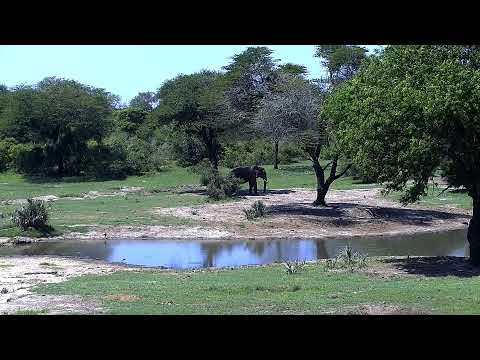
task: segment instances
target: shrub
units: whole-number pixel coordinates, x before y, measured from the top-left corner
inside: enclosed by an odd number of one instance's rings
[[[207,186],[207,196],[215,200],[219,200],[225,198],[225,193],[222,188],[218,187],[212,180]]]
[[[0,171],[3,171],[11,167],[14,165],[15,155],[15,149],[17,144],[14,138],[6,138],[2,140],[0,140]]]
[[[205,181],[207,184],[207,193],[210,198],[217,200],[227,197],[233,197],[237,195],[240,187],[240,180],[230,175],[226,176],[219,175],[213,172],[210,174],[203,174],[201,178],[202,183]]]
[[[23,230],[27,230],[28,228],[41,229],[46,227],[48,219],[48,214],[47,209],[43,201],[39,200],[28,199],[27,204],[20,208],[21,209],[16,209],[12,215],[12,222]]]
[[[348,268],[352,273],[355,268],[365,268],[367,265],[367,255],[363,255],[359,253],[354,251],[350,245],[346,245],[334,259],[328,259],[326,262],[326,269],[334,269],[338,267],[343,268]]]
[[[282,264],[286,267],[285,272],[288,274],[293,274],[297,273],[302,270],[306,263],[305,261],[301,261],[295,260],[297,261],[291,262],[287,261]]]
[[[292,143],[283,143],[285,144],[280,144],[279,149],[279,163],[284,164],[289,164],[294,163],[305,158],[305,154],[304,152],[298,144]]]
[[[257,201],[252,204],[251,208],[243,210],[245,214],[247,219],[250,220],[260,217],[265,217],[267,213],[267,208],[264,203],[260,201]]]

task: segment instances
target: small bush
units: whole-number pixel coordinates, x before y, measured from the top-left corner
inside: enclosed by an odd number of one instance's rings
[[[357,268],[365,268],[367,265],[367,261],[368,255],[363,255],[359,253],[354,251],[350,245],[348,245],[333,259],[328,259],[326,262],[326,268],[327,270],[339,268],[348,268],[352,272]]]
[[[301,261],[295,260],[297,261],[291,262],[287,261],[283,263],[284,267],[286,268],[285,271],[288,274],[293,274],[297,273],[302,270],[306,263],[305,261]]]
[[[237,195],[240,188],[241,181],[237,178],[231,175],[222,178],[221,181],[221,185],[223,189],[226,196],[228,197],[232,197]]]
[[[46,207],[43,201],[39,200],[28,199],[27,204],[20,208],[21,209],[16,209],[12,215],[12,222],[23,230],[25,231],[29,228],[40,229],[47,227],[48,217],[48,212]]]
[[[247,219],[250,220],[261,217],[265,217],[267,214],[267,208],[264,203],[260,201],[256,201],[256,202],[252,204],[251,208],[243,210]]]
[[[209,183],[207,187],[207,196],[215,200],[220,200],[224,198],[225,198],[225,193],[222,188],[219,188],[213,181]]]

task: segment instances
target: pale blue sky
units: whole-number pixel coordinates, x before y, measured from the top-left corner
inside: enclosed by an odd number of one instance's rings
[[[50,45],[0,45],[0,83],[10,87],[19,84],[33,84],[48,76],[54,76],[73,79],[86,84],[102,88],[121,97],[123,102],[127,102],[141,91],[156,91],[164,81],[173,77],[180,73],[188,74],[203,69],[220,70],[222,66],[226,65],[234,54],[239,53],[249,46],[239,45]],[[314,57],[314,45],[266,45],[274,51],[274,57],[281,60],[281,63],[291,62],[304,65],[309,69],[311,78],[318,78],[321,74],[319,59]],[[365,46],[371,50],[377,46]]]

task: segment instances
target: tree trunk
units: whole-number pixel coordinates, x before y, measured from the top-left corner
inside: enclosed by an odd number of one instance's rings
[[[467,234],[467,238],[469,243],[470,255],[470,260],[472,264],[476,266],[480,266],[480,193],[478,189],[472,196],[473,200],[473,216],[470,221]]]
[[[323,168],[320,165],[319,161],[317,159],[313,160],[312,160],[315,173],[317,181],[317,197],[315,201],[313,203],[314,206],[327,206],[326,202],[325,201],[325,197],[328,191],[329,183],[328,186],[325,182],[325,177]]]
[[[274,162],[274,169],[278,169],[278,155],[279,145],[278,141],[275,141],[274,147],[275,145]]]

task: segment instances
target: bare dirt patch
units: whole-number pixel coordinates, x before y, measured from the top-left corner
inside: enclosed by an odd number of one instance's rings
[[[228,232],[232,238],[308,238],[341,237],[409,233],[429,231],[440,231],[465,228],[470,217],[469,212],[464,210],[441,207],[435,209],[422,206],[414,206],[404,207],[381,196],[379,189],[345,190],[332,190],[327,197],[328,207],[314,207],[312,203],[316,192],[302,189],[269,191],[266,195],[252,196],[244,196],[241,200],[228,203],[199,205],[192,207],[160,208],[152,209],[156,214],[174,216],[194,219],[208,229]],[[252,222],[246,219],[243,210],[248,208],[256,201],[261,201],[269,208],[269,214],[266,218]]]
[[[347,311],[342,314],[351,315],[423,315],[430,314],[426,311],[412,308],[396,306],[392,305],[374,304],[366,304],[358,307],[354,309]]]
[[[21,310],[30,310],[39,311],[46,310],[48,314],[63,313],[103,313],[101,306],[98,302],[76,296],[55,296],[34,294],[30,291],[33,286],[44,283],[57,283],[73,277],[91,274],[107,274],[122,269],[129,269],[124,266],[91,261],[49,256],[12,256],[12,257],[1,257],[0,276],[0,314],[11,314]]]

